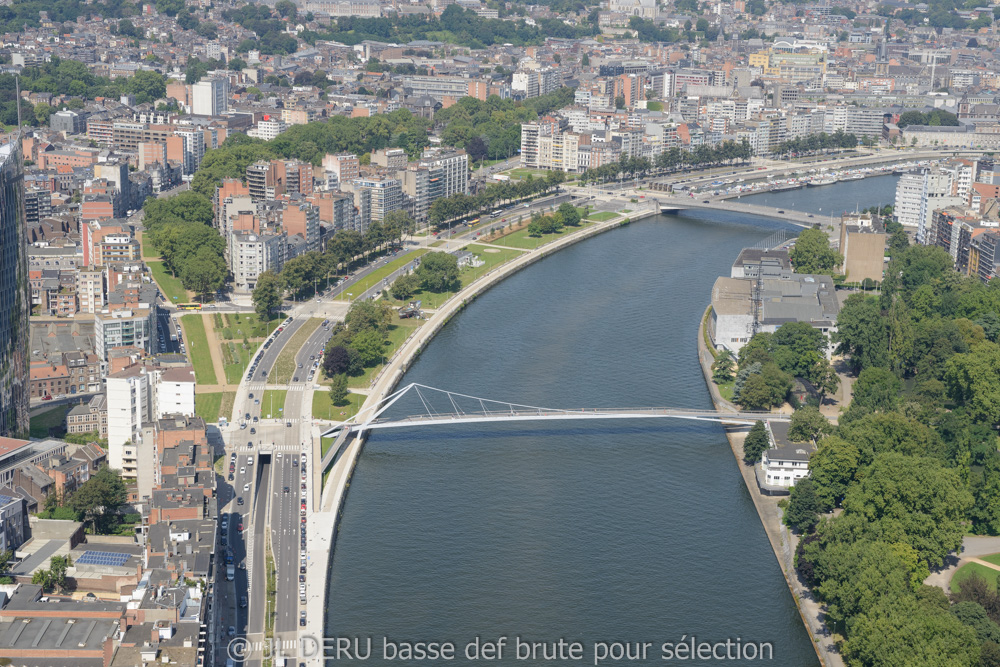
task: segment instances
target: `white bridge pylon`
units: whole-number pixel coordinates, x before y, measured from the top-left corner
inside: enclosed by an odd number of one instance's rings
[[[322,436],[329,436],[346,430],[352,433],[361,433],[368,430],[436,425],[520,421],[661,418],[667,418],[713,422],[735,425],[751,425],[758,420],[789,421],[791,416],[787,414],[758,411],[721,412],[714,410],[646,407],[634,408],[597,408],[563,409],[525,405],[483,398],[440,389],[417,383],[410,383],[359,413],[327,430]],[[411,392],[415,393],[423,407],[424,412],[396,419],[385,419],[380,416],[400,399]],[[445,397],[447,407],[443,411],[436,408],[431,398]]]

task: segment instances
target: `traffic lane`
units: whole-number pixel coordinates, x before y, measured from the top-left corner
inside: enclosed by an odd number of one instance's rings
[[[270,345],[267,349],[262,351],[258,350],[255,354],[259,354],[255,371],[252,377],[246,376],[250,381],[257,381],[264,382],[266,379],[261,373],[266,371],[269,376],[281,350],[304,322],[301,318],[293,320],[290,324],[286,325],[282,324],[283,329],[272,341]]]
[[[398,253],[396,254],[388,255],[368,264],[357,273],[352,275],[345,281],[333,288],[329,295],[329,298],[336,298],[341,296],[345,296],[348,290],[373,272],[380,268],[387,263],[394,260],[399,259]],[[403,253],[403,257],[416,252],[418,248],[409,248]]]
[[[254,593],[250,598],[247,632],[251,634],[263,633],[267,600],[266,591],[266,571],[265,544],[267,521],[266,511],[268,500],[268,495],[267,491],[270,487],[270,464],[263,464],[261,471],[261,476],[256,489],[251,489],[253,493],[253,526],[252,563],[249,575],[249,590]],[[258,491],[264,489],[263,494]]]
[[[279,632],[294,632],[297,627],[297,613],[299,559],[297,554],[299,539],[299,525],[297,509],[294,504],[298,487],[293,478],[293,471],[298,469],[291,466],[291,457],[295,454],[288,454],[283,457],[281,469],[281,489],[277,491],[276,514],[271,521],[282,562],[278,566],[279,598],[276,602],[278,611],[275,628]],[[288,493],[283,492],[288,487]]]

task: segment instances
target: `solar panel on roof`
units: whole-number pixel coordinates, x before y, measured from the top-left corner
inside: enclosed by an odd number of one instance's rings
[[[125,553],[94,551],[87,550],[83,555],[76,559],[76,564],[88,564],[110,566],[121,567],[129,559],[130,555]]]

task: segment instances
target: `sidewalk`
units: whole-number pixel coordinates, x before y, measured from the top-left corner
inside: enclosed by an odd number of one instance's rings
[[[219,340],[216,334],[212,314],[202,313],[203,322],[205,329],[211,356],[216,376],[222,386],[230,386],[227,382],[222,354]],[[231,391],[235,391],[235,385],[232,385]]]

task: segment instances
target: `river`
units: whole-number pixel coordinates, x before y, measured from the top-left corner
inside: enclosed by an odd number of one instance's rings
[[[454,641],[460,654],[475,637],[581,641],[588,664],[596,641],[651,642],[647,657],[631,664],[660,664],[660,644],[685,640],[771,642],[775,664],[801,667],[818,663],[720,425],[669,420],[625,421],[510,423],[375,432],[368,441],[352,480],[330,578],[327,636],[374,638],[371,663],[384,664],[381,641]],[[443,329],[403,379],[476,396],[546,407],[712,406],[696,355],[696,333],[715,277],[725,274],[741,248],[761,242],[788,226],[776,221],[710,213],[650,218],[575,245],[522,271],[480,297]],[[417,397],[393,407],[395,417],[421,411]],[[541,660],[514,661],[509,648],[502,663],[543,664]],[[436,409],[452,411],[436,397]]]

